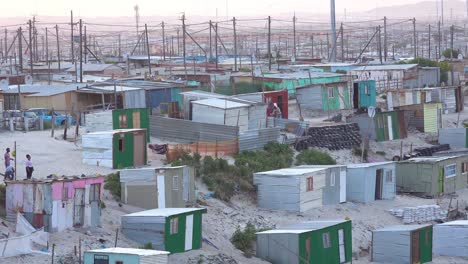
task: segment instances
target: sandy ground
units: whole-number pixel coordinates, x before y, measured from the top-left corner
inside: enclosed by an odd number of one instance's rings
[[[314,209],[301,215],[279,211],[270,211],[257,208],[252,197],[237,195],[229,204],[212,198],[205,198],[209,192],[201,182],[197,182],[197,188],[200,199],[208,210],[203,220],[203,249],[169,256],[171,263],[197,263],[200,256],[209,257],[221,255],[227,261],[207,262],[202,263],[226,263],[231,259],[239,263],[267,263],[257,258],[247,258],[228,241],[238,226],[244,227],[249,221],[260,228],[272,228],[308,220],[323,219],[344,219],[349,216],[353,221],[353,263],[370,263],[371,230],[393,224],[402,224],[402,220],[393,216],[387,212],[389,209],[410,206],[438,204],[447,209],[449,198],[444,198],[439,200],[423,199],[411,196],[401,195],[392,201],[380,201],[370,204],[360,204],[348,202],[340,205]],[[60,139],[50,137],[50,131],[26,132],[0,132],[0,148],[12,147],[17,141],[19,180],[25,177],[23,170],[24,155],[28,153],[32,155],[35,168],[34,177],[43,178],[50,174],[65,175],[76,175],[109,174],[112,170],[100,167],[89,166],[81,164],[81,148],[80,143],[67,142]],[[56,263],[74,263],[71,258],[80,238],[82,239],[82,250],[114,246],[116,230],[120,227],[120,216],[140,209],[116,203],[109,194],[105,192],[104,201],[106,205],[101,218],[102,227],[91,229],[72,229],[65,232],[51,234],[50,243],[56,245]],[[384,160],[400,154],[400,141],[379,143],[371,143],[371,158],[375,160]],[[29,255],[11,258],[0,259],[0,263],[50,263],[51,257],[42,255]],[[426,135],[421,133],[411,133],[410,137],[404,141],[404,152],[409,152],[410,144],[413,143],[413,147],[428,146]],[[353,156],[349,150],[330,152],[342,164],[359,162],[359,158]],[[435,256],[433,263],[468,263],[468,259]],[[151,167],[164,165],[164,156],[149,153]],[[137,247],[137,245],[120,234],[118,240],[118,247]],[[468,189],[460,192],[457,198],[460,205],[468,205]],[[457,115],[446,115],[447,125],[458,119]],[[468,114],[464,112],[460,120],[468,119]],[[152,139],[152,143],[162,143],[156,139]],[[318,123],[325,118],[314,118]],[[375,154],[384,150],[385,155]]]

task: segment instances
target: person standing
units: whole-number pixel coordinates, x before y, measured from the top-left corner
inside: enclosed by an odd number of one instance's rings
[[[27,159],[26,164],[26,171],[27,179],[31,179],[32,178],[32,174],[34,170],[32,160],[31,162],[31,157],[28,153],[26,156]]]
[[[6,148],[6,151],[4,155],[5,168],[8,168],[10,164],[10,160],[11,161],[15,159],[11,158],[10,152],[10,148]]]
[[[274,109],[273,111],[275,118],[282,119],[282,114],[281,110],[277,104],[278,103],[274,103]]]

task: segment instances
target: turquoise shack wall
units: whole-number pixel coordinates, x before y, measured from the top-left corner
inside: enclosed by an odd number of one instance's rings
[[[95,255],[104,256],[108,256],[109,258],[109,263],[113,263],[112,264],[116,263],[116,261],[121,261],[126,264],[139,264],[139,256],[137,255],[120,254],[112,253],[103,253],[85,252],[84,255],[84,264],[94,264],[94,257]]]
[[[305,86],[311,84],[325,84],[334,83],[342,81],[342,77],[336,76],[338,77],[329,77],[313,78],[311,79],[307,77],[305,78],[300,78],[292,80],[293,79],[284,79],[280,82],[265,81],[265,87],[269,89],[270,90],[283,90],[287,89],[289,95],[294,95],[296,87]],[[266,78],[269,75],[265,75]]]
[[[361,81],[358,83],[359,93],[359,107],[367,107],[371,106],[376,107],[376,84],[374,80],[370,80],[366,81]],[[366,86],[368,86],[368,94],[366,94]]]

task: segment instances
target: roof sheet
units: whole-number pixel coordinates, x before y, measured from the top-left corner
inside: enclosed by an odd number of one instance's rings
[[[408,70],[410,69],[418,66],[418,64],[394,64],[390,65],[368,65],[355,68],[351,71],[369,71],[388,70]]]
[[[166,251],[150,250],[143,249],[129,248],[105,248],[107,249],[102,249],[88,250],[85,252],[98,253],[105,253],[120,254],[137,255],[142,256],[163,255],[167,255],[171,253]]]
[[[288,79],[310,78],[314,79],[315,78],[321,78],[342,77],[347,75],[327,72],[310,72],[310,76],[308,71],[299,71],[301,72],[286,73],[282,73],[266,74],[261,77],[267,78]]]
[[[133,132],[142,131],[145,129],[115,129],[117,130],[100,131],[88,133],[83,136],[90,135],[112,135],[118,133],[124,133]]]
[[[209,106],[222,109],[233,109],[238,108],[249,107],[249,104],[242,103],[236,102],[233,101],[228,99],[211,98],[209,99],[205,99],[191,102],[194,104]]]
[[[374,230],[375,232],[390,231],[411,231],[420,229],[432,226],[432,225],[428,224],[430,225],[397,225],[385,227],[380,229]]]
[[[390,165],[394,163],[394,162],[389,161],[391,162],[383,162],[367,163],[355,164],[351,164],[347,165],[347,168],[352,168],[350,169],[359,168],[366,168],[378,166]]]
[[[165,208],[163,209],[155,209],[143,211],[125,215],[123,216],[142,217],[166,217],[180,214],[193,212],[207,210],[203,208]]]
[[[35,96],[48,96],[55,95],[67,92],[76,90],[87,86],[87,84],[75,83],[73,84],[48,85],[20,85],[21,93],[30,94],[35,94]],[[17,94],[18,90],[17,85],[12,85],[9,89],[1,91],[5,94]]]
[[[297,167],[293,168],[290,168],[282,169],[256,173],[256,175],[262,175],[281,176],[298,176],[312,173],[324,170],[325,168],[306,168]]]
[[[83,64],[82,69],[83,67],[83,71],[93,71],[91,72],[103,71],[107,69],[108,68],[115,67],[113,68],[118,68],[122,69],[118,66],[113,64]],[[68,69],[67,72],[75,72],[75,68],[73,67],[72,67]]]
[[[348,221],[346,220],[328,220],[324,221],[312,221],[299,223],[288,226],[282,227],[277,228],[279,229],[270,230],[262,232],[256,233],[259,234],[299,234],[312,231],[321,229],[329,227],[346,222]]]
[[[439,226],[464,226],[468,227],[468,220],[460,220],[456,221],[453,221],[440,224],[437,225]]]

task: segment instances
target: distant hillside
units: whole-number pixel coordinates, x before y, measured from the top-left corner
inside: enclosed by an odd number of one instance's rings
[[[365,12],[366,16],[373,17],[381,17],[386,16],[390,18],[400,18],[415,17],[421,19],[428,19],[435,20],[437,16],[437,8],[436,1],[427,1],[423,1],[418,3],[412,4],[401,5],[393,6],[384,6]],[[452,12],[453,19],[462,19],[466,18],[466,5],[465,1],[451,0],[444,0],[444,20],[449,22]],[[439,3],[439,16],[441,15],[440,4],[440,0]]]

